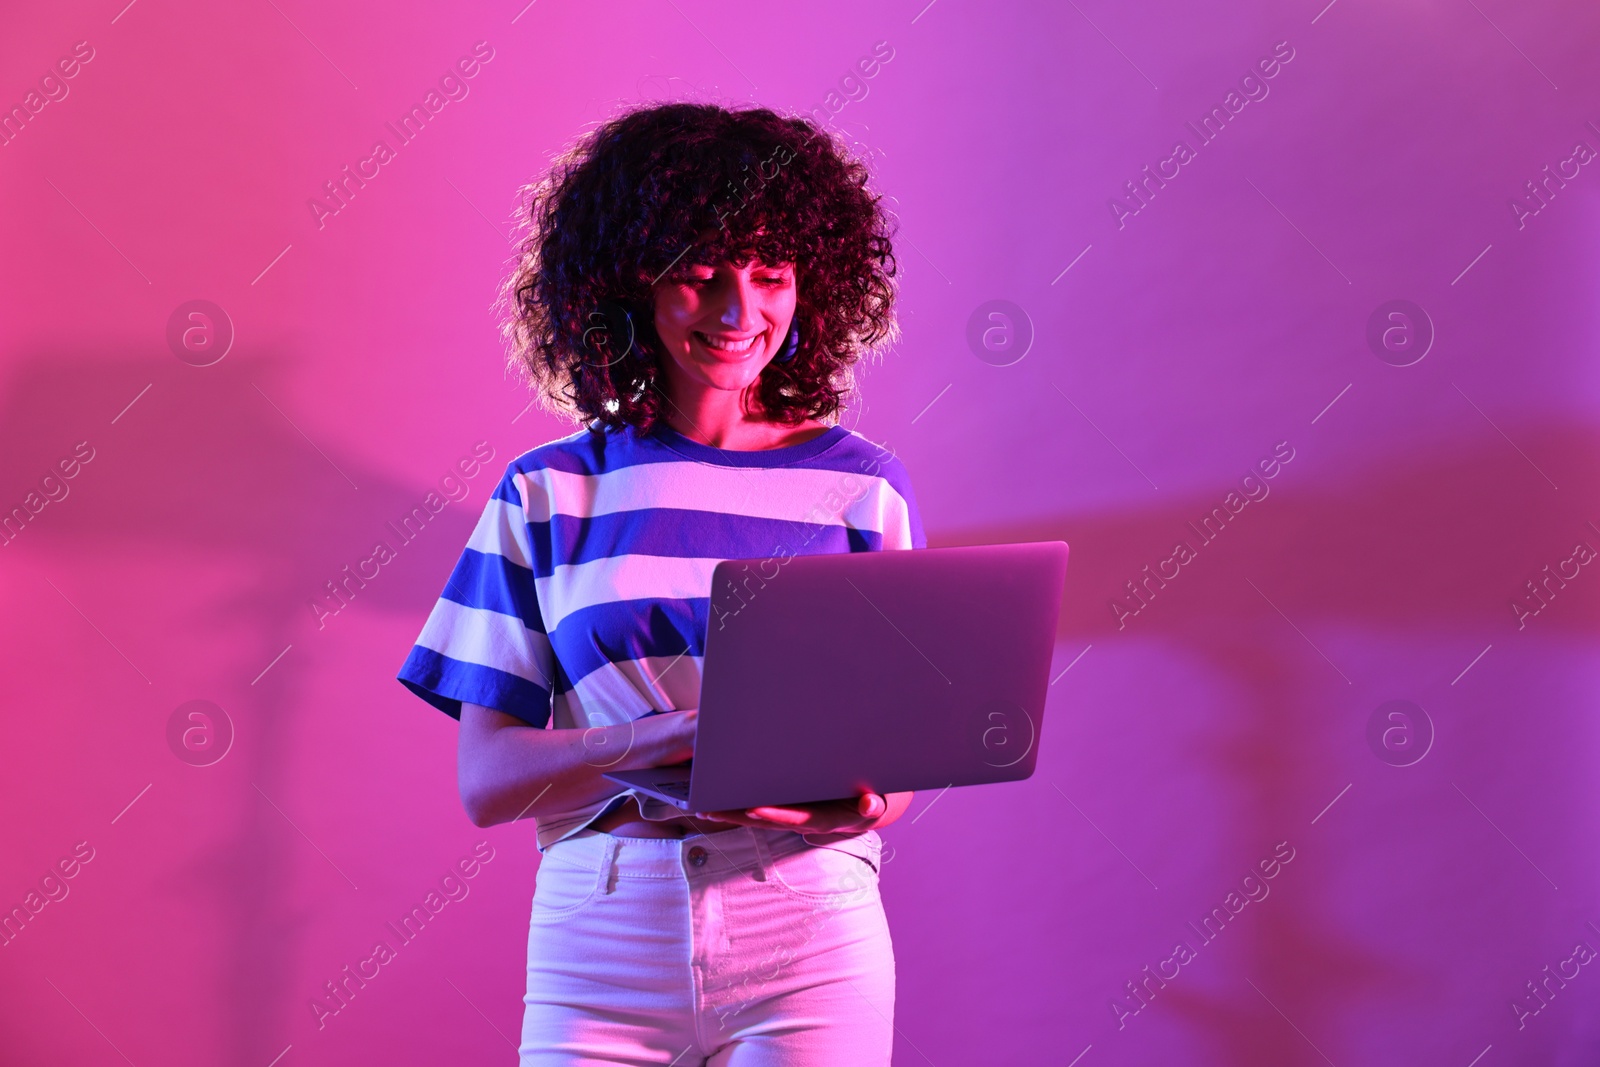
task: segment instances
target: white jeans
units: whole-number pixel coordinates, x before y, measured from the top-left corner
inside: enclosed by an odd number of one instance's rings
[[[881,842],[874,831],[835,845],[810,846],[796,832],[738,827],[712,834],[666,839],[621,837],[589,830],[551,845],[542,856],[532,900],[521,1067],[615,1064],[689,1067],[888,1067],[893,1037],[894,964],[891,940],[878,889]]]

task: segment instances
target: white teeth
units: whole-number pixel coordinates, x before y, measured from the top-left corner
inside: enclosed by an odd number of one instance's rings
[[[712,338],[702,333],[697,332],[696,337],[707,347],[715,350],[736,353],[746,352],[752,348],[761,335],[759,335],[737,342],[733,342]]]

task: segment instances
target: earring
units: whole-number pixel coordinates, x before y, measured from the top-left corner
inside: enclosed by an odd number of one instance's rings
[[[800,342],[800,331],[797,323],[792,323],[783,347],[775,358],[776,362],[786,363],[792,360],[797,352]]]

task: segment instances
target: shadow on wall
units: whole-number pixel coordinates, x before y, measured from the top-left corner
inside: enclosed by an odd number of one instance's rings
[[[1316,456],[1306,446],[1268,483],[1272,491],[1227,518],[1201,523],[1236,485],[1185,495],[1152,491],[1148,509],[939,532],[934,545],[1064,539],[1072,548],[1060,629],[1064,668],[1088,644],[1090,658],[1125,640],[1179,650],[1218,676],[1228,709],[1205,727],[1206,740],[1174,757],[1201,765],[1200,780],[1227,784],[1227,821],[1194,849],[1216,857],[1218,878],[1258,857],[1221,859],[1220,840],[1306,844],[1292,829],[1330,803],[1351,775],[1349,749],[1324,743],[1346,728],[1357,747],[1369,714],[1384,700],[1450,692],[1458,709],[1509,723],[1524,715],[1528,688],[1482,672],[1499,657],[1554,666],[1573,654],[1527,644],[1545,639],[1574,649],[1600,631],[1598,570],[1580,560],[1600,547],[1600,510],[1585,513],[1584,502],[1596,500],[1597,433],[1587,426],[1548,424],[1502,427],[1557,480],[1558,491],[1500,435],[1487,435],[1439,452],[1342,475],[1338,485],[1312,479]],[[1260,908],[1246,941],[1233,944],[1239,971],[1261,983],[1307,1033],[1331,1036],[1349,1025],[1351,1009],[1381,995],[1412,996],[1420,975],[1404,952],[1380,952],[1338,934],[1351,902],[1333,899],[1331,886],[1301,881],[1306,906]],[[1243,984],[1220,990],[1180,979],[1152,992],[1158,1014],[1182,1023],[1176,1033],[1205,1036],[1208,1062],[1235,1064],[1321,1062],[1291,1029],[1262,1026],[1271,1009]],[[1550,795],[1549,782],[1583,780],[1577,761],[1592,732],[1573,706],[1555,710],[1569,719],[1553,728],[1573,750],[1570,776],[1547,766],[1548,780],[1510,784],[1502,742],[1488,746],[1477,731],[1455,730],[1455,740],[1473,746],[1451,756],[1464,784],[1495,781],[1514,806],[1495,810],[1515,826],[1545,826],[1550,810],[1573,813],[1568,833],[1589,825],[1590,797]],[[1493,851],[1502,841],[1444,781],[1412,779],[1408,786],[1426,791],[1397,822],[1436,833],[1415,856],[1422,870],[1460,870],[1462,833]],[[1206,824],[1138,802],[1153,773],[1137,756],[1119,752],[1064,754],[1058,747],[1053,760],[1081,769],[1131,826],[1152,817],[1185,833],[1207,834]],[[1136,678],[1120,677],[1074,691],[1159,730],[1171,710],[1141,707]],[[1092,1016],[1117,1029],[1106,1001],[1122,996],[1133,1013],[1141,1006],[1122,984],[1156,961],[1132,946],[1126,959],[1085,961],[1110,970]],[[1366,930],[1374,939],[1403,944],[1414,901],[1374,888],[1398,918]],[[1435,904],[1463,921],[1497,892],[1483,885]],[[1517,936],[1539,928],[1534,915],[1480,947],[1498,961],[1512,957]],[[1373,858],[1342,850],[1301,861],[1358,871]],[[1498,859],[1541,894],[1547,887],[1508,846]],[[1186,910],[1195,919],[1217,902],[1197,886]],[[1432,655],[1395,667],[1394,645]],[[1188,562],[1163,565],[1181,540],[1193,550]],[[1018,886],[1049,896],[1058,883]],[[1062,918],[1061,935],[1077,939],[1082,933]],[[1427,774],[1448,780],[1437,755]],[[1565,864],[1574,882],[1588,862]],[[1175,921],[1170,932],[1203,944]],[[1173,741],[1149,742],[1169,757]],[[994,961],[972,958],[980,973]]]
[[[228,574],[249,576],[222,598],[192,605],[194,628],[245,635],[223,649],[234,662],[225,672],[248,681],[291,644],[301,644],[351,610],[394,612],[414,617],[420,628],[507,457],[498,456],[440,484],[458,460],[442,461],[431,482],[405,482],[340,449],[291,399],[296,367],[287,359],[238,353],[209,368],[188,367],[174,360],[64,352],[13,360],[0,397],[0,506],[10,518],[0,553],[21,574],[35,561],[43,574],[70,573],[68,558],[103,558],[136,568],[142,555],[190,557],[198,567],[229,565]],[[294,871],[305,862],[278,813],[247,785],[235,796],[225,843],[209,848],[182,843],[187,863],[170,863],[161,877],[217,908],[229,940],[215,948],[221,985],[215,1010],[229,1013],[226,1062],[253,1062],[287,1027],[303,1025],[307,989],[291,985],[309,917],[292,909]],[[274,665],[271,688],[240,685],[228,709],[249,723],[253,742],[228,756],[246,765],[237,782],[283,783],[296,765],[290,742],[304,712],[303,670],[292,652]],[[137,605],[111,594],[89,613],[115,634],[148,627]],[[343,569],[361,567],[381,538],[397,552],[370,581],[357,585]],[[348,590],[345,607],[324,594],[335,580]],[[184,688],[169,672],[157,688]],[[465,499],[454,503],[430,510],[449,493]],[[11,514],[17,506],[38,509],[25,519]],[[472,458],[472,442],[463,441],[457,455]],[[406,650],[397,647],[392,658],[397,671]],[[38,582],[39,596],[55,595]],[[323,592],[320,611],[310,605]]]

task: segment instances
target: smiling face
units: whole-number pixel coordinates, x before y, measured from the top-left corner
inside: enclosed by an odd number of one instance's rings
[[[681,268],[655,284],[655,328],[669,359],[662,366],[670,393],[681,402],[696,393],[711,390],[742,392],[750,387],[783,345],[795,311],[798,289],[793,264],[771,266],[752,261],[741,266],[692,264]]]

